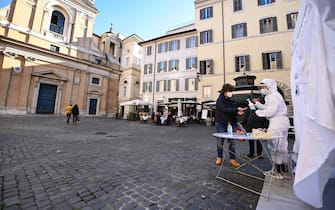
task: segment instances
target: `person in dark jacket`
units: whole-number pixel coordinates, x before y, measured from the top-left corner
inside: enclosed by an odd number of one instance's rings
[[[235,87],[228,83],[224,84],[217,99],[216,103],[215,118],[215,122],[216,132],[227,132],[227,126],[230,122],[235,132],[237,128],[237,115],[242,115],[247,108],[238,107],[232,98],[232,92]],[[239,167],[240,165],[235,158],[235,141],[231,139],[228,139],[230,153],[229,154],[230,160],[230,164],[234,167]],[[223,148],[224,138],[217,138],[217,155],[216,164],[221,166],[223,159]]]
[[[79,108],[77,104],[75,104],[72,109],[73,121],[73,122],[75,125],[78,120],[79,110]]]
[[[264,117],[260,117],[255,114],[255,111],[257,110],[253,110],[249,109],[246,114],[245,119],[243,123],[245,128],[248,133],[251,133],[253,128],[255,129],[262,128],[260,129],[265,129],[268,127],[269,123],[269,121]],[[255,153],[255,140],[249,140],[249,153],[247,156],[251,158],[253,158]],[[257,156],[261,156],[262,154],[262,146],[260,141],[258,140],[256,140],[256,148]],[[259,96],[255,95],[254,97],[253,95],[252,101],[255,103],[257,100],[259,103],[261,98]]]

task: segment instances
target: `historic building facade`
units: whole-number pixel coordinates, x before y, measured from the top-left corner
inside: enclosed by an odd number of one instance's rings
[[[36,113],[57,114],[64,114],[64,107],[69,104],[78,104],[81,114],[92,115],[103,115],[112,116],[116,113],[118,88],[120,75],[121,47],[121,40],[119,36],[113,33],[112,29],[100,36],[93,34],[93,24],[98,12],[94,6],[94,0],[55,0],[51,1],[43,0],[14,0],[7,7],[0,9],[0,113],[11,114],[32,114]]]
[[[197,46],[198,40],[196,30],[193,23],[167,32],[166,35],[142,42],[140,44],[144,50],[141,77],[141,95],[143,100],[150,102],[153,106],[153,111],[156,112],[159,105],[163,105],[171,101],[196,99],[197,84],[198,82],[196,71],[198,63],[197,60]]]
[[[223,83],[235,83],[233,79],[244,74],[257,76],[255,83],[256,85],[264,78],[272,78],[277,81],[280,91],[289,105],[289,111],[292,115],[292,109],[290,89],[291,48],[290,44],[298,13],[300,0],[285,0],[281,1],[271,0],[195,0],[195,27],[198,31],[199,43],[197,50],[197,54],[199,62],[199,71],[200,76],[199,89],[197,93],[197,97],[200,101],[215,100]]]

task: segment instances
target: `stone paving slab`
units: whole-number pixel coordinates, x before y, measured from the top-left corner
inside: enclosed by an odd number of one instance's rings
[[[76,125],[65,123],[65,117],[42,115],[42,117],[34,116],[0,116],[0,205],[2,209],[128,209],[250,209],[256,209],[259,196],[216,179],[217,166],[215,165],[216,149],[216,140],[211,134],[215,132],[214,128],[198,124],[190,124],[185,127],[167,126],[157,126],[149,123],[143,124],[137,122],[99,117],[81,117],[81,121]],[[236,180],[250,185],[261,191],[263,183],[258,181],[249,180],[242,176],[233,176]],[[237,152],[246,153],[249,145],[245,142],[237,142]],[[264,160],[259,160],[259,164],[265,166],[270,165]],[[229,167],[226,163],[224,171],[229,176]]]

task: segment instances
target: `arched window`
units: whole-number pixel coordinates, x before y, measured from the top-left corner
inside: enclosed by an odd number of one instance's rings
[[[60,34],[63,34],[64,29],[65,19],[64,15],[60,12],[56,10],[55,9],[52,14],[50,26],[50,31]]]

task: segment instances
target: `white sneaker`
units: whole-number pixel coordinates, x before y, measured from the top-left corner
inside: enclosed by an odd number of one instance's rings
[[[274,173],[272,169],[271,170],[263,172],[263,175],[266,176],[270,176]]]
[[[274,173],[271,175],[273,179],[283,180],[281,179],[285,178],[279,173],[275,173],[277,172]]]

